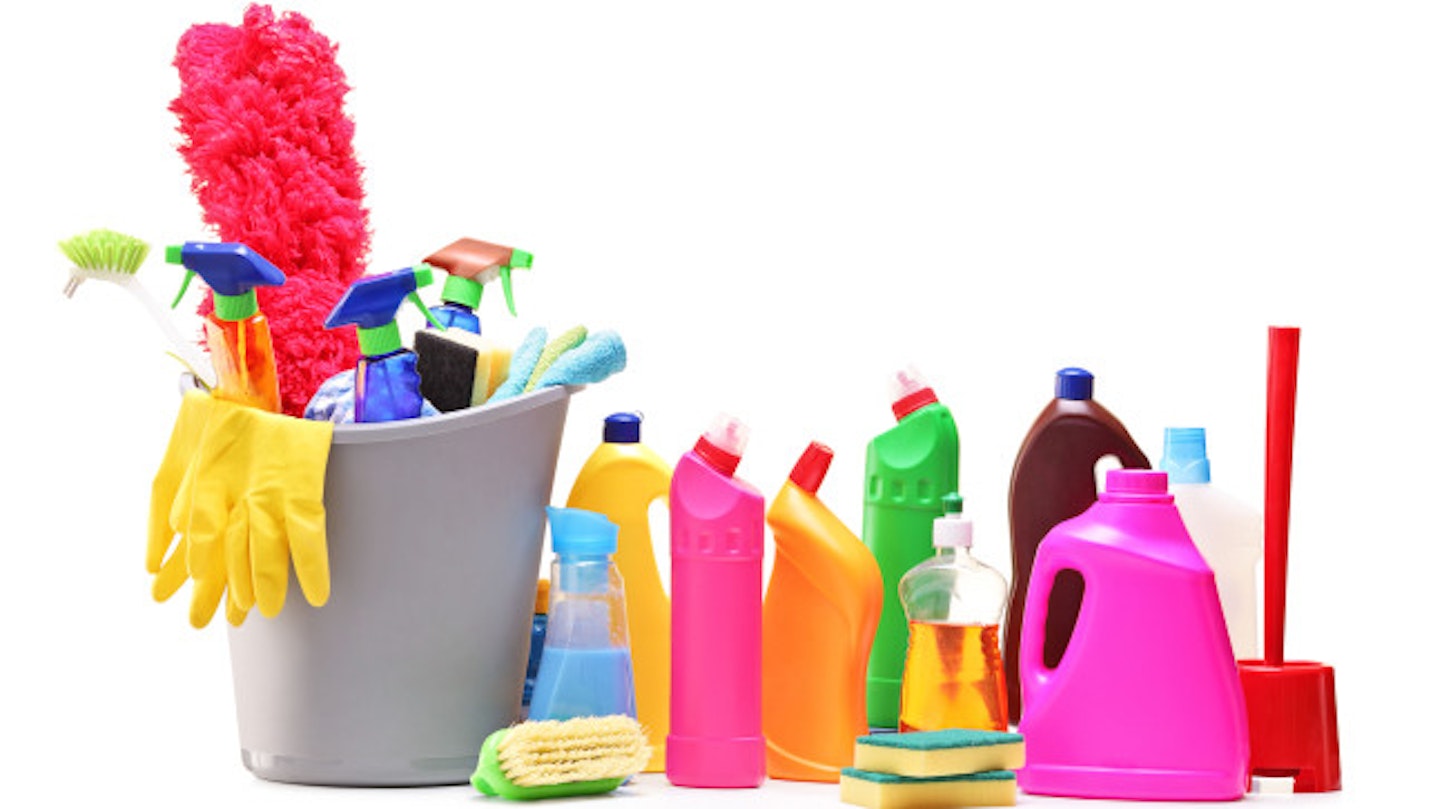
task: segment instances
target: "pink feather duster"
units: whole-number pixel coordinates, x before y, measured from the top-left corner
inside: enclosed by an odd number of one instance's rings
[[[284,286],[257,289],[261,309],[271,323],[283,412],[298,417],[322,381],[358,362],[358,349],[352,328],[326,330],[322,322],[345,291],[363,272],[370,241],[367,209],[363,206],[362,169],[351,146],[355,123],[344,112],[343,101],[349,87],[335,59],[336,47],[300,14],[286,13],[277,18],[268,5],[250,5],[241,26],[199,23],[181,35],[174,62],[181,79],[181,92],[169,107],[179,117],[180,151],[188,165],[205,222],[217,229],[221,241],[244,243],[274,263],[288,276]],[[209,294],[199,310],[204,314],[214,307]]]

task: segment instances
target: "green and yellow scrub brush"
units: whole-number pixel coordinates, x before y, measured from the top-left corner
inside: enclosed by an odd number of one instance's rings
[[[141,239],[106,229],[97,229],[60,242],[59,248],[73,264],[68,282],[64,290],[67,297],[72,297],[75,291],[85,280],[96,279],[116,284],[131,293],[146,309],[171,343],[172,351],[168,352],[185,366],[200,384],[208,390],[214,380],[210,364],[192,342],[187,342],[182,338],[169,314],[139,282],[136,274],[149,252],[149,245]]]
[[[651,755],[644,730],[634,718],[621,715],[524,722],[492,733],[483,744],[472,784],[483,794],[517,800],[596,794],[612,791],[645,768]]]

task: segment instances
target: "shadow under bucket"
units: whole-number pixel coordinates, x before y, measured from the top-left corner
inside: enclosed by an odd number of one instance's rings
[[[402,422],[336,426],[327,468],[325,496],[332,591],[328,603],[317,609],[306,604],[293,575],[283,611],[272,620],[253,613],[243,626],[228,630],[242,759],[246,767],[263,779],[318,785],[373,786],[467,784],[487,734],[518,720],[545,522],[571,389],[555,386],[495,405]]]

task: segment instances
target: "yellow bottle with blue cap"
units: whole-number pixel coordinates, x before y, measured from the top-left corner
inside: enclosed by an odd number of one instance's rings
[[[619,526],[615,562],[625,583],[625,607],[629,622],[638,718],[647,733],[652,753],[645,772],[663,772],[665,767],[665,743],[670,721],[671,609],[652,546],[649,511],[655,500],[668,501],[672,467],[652,449],[641,442],[641,415],[624,412],[609,415],[604,421],[603,440],[580,469],[569,495],[566,506],[602,513]]]
[[[410,299],[434,325],[435,320],[418,296],[417,288],[430,284],[433,279],[431,269],[422,266],[361,278],[350,287],[325,321],[325,327],[330,329],[355,324],[362,356],[357,366],[355,384],[355,422],[381,422],[416,418],[420,416],[423,404],[419,374],[416,369],[417,355],[403,345],[395,318],[401,303]]]
[[[259,309],[255,288],[259,286],[277,286],[285,282],[285,275],[269,261],[245,245],[238,243],[188,242],[167,247],[166,258],[168,263],[182,264],[187,270],[184,283],[171,306],[177,305],[195,274],[199,274],[213,292],[214,310],[205,317],[206,338],[216,373],[217,382],[214,393],[217,397],[274,412],[280,412],[280,398],[276,367],[268,321]]]

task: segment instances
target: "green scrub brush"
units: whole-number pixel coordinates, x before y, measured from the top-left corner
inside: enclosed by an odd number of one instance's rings
[[[212,374],[209,362],[199,353],[194,344],[182,338],[169,315],[137,279],[137,272],[149,253],[149,245],[141,239],[106,229],[97,229],[60,242],[59,248],[73,264],[64,293],[70,298],[85,280],[96,279],[116,284],[128,291],[144,306],[170,342],[173,350],[168,353],[182,363],[201,386],[210,390]]]
[[[650,750],[644,730],[634,718],[621,715],[582,717],[565,720],[528,721],[496,731],[485,740],[471,784],[483,794],[515,800],[525,800],[605,793],[616,789],[626,780],[645,769],[650,757]]]

